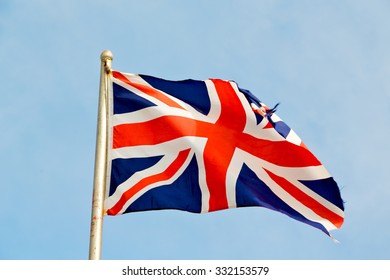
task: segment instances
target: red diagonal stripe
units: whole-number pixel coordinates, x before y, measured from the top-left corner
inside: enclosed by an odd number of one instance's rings
[[[344,218],[333,212],[313,198],[302,191],[284,178],[277,175],[268,170],[264,169],[271,178],[274,181],[282,188],[300,202],[306,206],[318,215],[324,219],[328,220],[338,228],[343,224]]]
[[[180,168],[184,163],[190,153],[190,149],[180,151],[176,158],[167,168],[167,169],[157,174],[152,175],[144,178],[125,192],[123,193],[121,197],[118,201],[112,208],[107,210],[108,215],[117,215],[129,199],[130,199],[137,193],[146,187],[157,182],[162,182],[167,180],[174,176]]]
[[[151,87],[144,85],[135,83],[126,78],[123,74],[119,72],[113,71],[112,73],[114,78],[115,78],[141,91],[146,94],[159,100],[169,106],[177,108],[184,109],[183,107],[173,100],[169,98],[165,95],[159,91]]]

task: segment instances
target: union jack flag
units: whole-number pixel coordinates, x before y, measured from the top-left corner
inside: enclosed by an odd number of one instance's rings
[[[105,210],[107,215],[117,215],[130,212],[165,209],[175,209],[198,213],[203,213],[230,208],[254,206],[264,207],[281,212],[295,219],[318,228],[326,233],[341,226],[344,219],[344,207],[337,184],[317,158],[310,152],[297,135],[271,110],[264,115],[258,113],[264,105],[248,91],[240,88],[235,82],[218,79],[171,81],[144,75],[129,74],[113,71],[111,76],[110,111],[109,123],[108,176]]]

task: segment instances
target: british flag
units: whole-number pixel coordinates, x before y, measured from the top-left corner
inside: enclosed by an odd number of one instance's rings
[[[238,87],[235,82],[218,79],[171,81],[144,75],[129,74],[113,71],[111,81],[109,129],[108,170],[108,184],[105,202],[105,210],[107,215],[117,215],[130,212],[165,209],[175,209],[198,213],[203,213],[230,208],[256,206],[264,207],[281,212],[295,219],[320,229],[326,233],[341,226],[344,219],[344,207],[337,184],[317,158],[307,148],[296,134],[270,109],[266,115],[258,114],[260,108],[265,106],[251,93]]]

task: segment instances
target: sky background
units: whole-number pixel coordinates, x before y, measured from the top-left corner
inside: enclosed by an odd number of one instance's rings
[[[147,74],[173,80],[219,78],[233,80],[271,106],[281,101],[277,114],[292,127],[338,182],[345,205],[345,222],[342,229],[331,232],[340,243],[336,243],[321,231],[276,212],[263,208],[232,209],[202,215],[176,211],[159,211],[128,214],[104,219],[102,259],[390,259],[390,170],[389,166],[390,102],[390,1],[283,1],[235,0],[98,1],[0,0],[0,94],[0,171],[1,175],[0,214],[0,259],[87,259],[88,255],[101,52],[107,48],[114,53],[113,68],[120,71]]]

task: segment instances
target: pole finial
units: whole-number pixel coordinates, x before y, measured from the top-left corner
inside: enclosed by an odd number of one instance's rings
[[[112,60],[113,60],[113,55],[111,51],[109,50],[104,50],[101,54],[101,59],[102,61],[106,61],[107,59]]]
[[[104,65],[104,66],[106,73],[110,73],[111,71],[111,63],[113,59],[113,55],[111,51],[109,50],[104,50],[101,54],[100,59],[101,57],[101,61]]]

